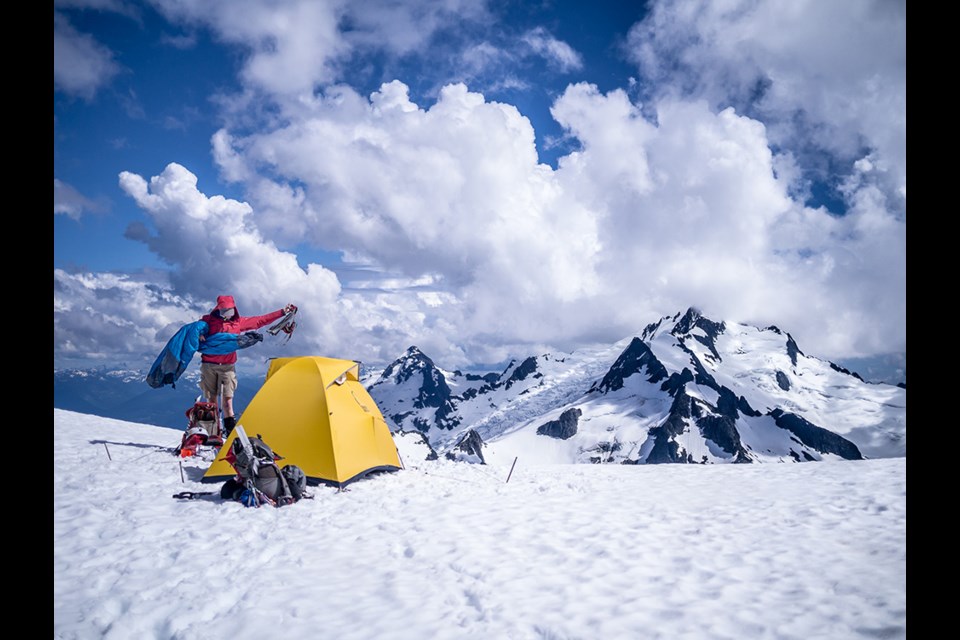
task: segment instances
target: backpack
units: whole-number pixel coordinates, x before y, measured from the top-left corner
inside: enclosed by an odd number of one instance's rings
[[[223,444],[223,439],[220,434],[219,423],[219,410],[215,402],[198,402],[187,410],[185,414],[188,420],[188,426],[182,437],[181,443],[173,452],[180,457],[187,457],[196,455],[200,446],[209,446],[218,447]]]
[[[204,428],[209,436],[221,438],[219,419],[219,408],[215,402],[203,402],[197,401],[191,408],[187,410],[185,415],[188,419],[188,427],[200,427]]]
[[[283,458],[275,454],[259,435],[255,437],[247,437],[241,425],[236,426],[237,437],[233,442],[225,458],[238,474],[226,482],[221,489],[221,498],[240,501],[246,506],[260,506],[265,503],[278,507],[293,503],[305,497],[306,479],[302,470],[295,465],[286,465],[282,468],[276,463]]]

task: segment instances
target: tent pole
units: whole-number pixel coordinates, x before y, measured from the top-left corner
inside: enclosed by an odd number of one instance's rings
[[[509,471],[508,476],[505,482],[505,484],[509,482],[510,478],[512,475],[518,457],[515,457],[515,458],[511,466],[510,473]]]

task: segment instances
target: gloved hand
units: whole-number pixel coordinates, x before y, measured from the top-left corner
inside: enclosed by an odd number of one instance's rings
[[[285,314],[286,313],[296,312],[298,310],[297,309],[296,305],[292,304],[293,303],[286,305],[283,310]]]

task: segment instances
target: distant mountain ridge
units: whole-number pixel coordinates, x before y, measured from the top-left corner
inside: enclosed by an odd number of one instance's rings
[[[901,456],[906,454],[906,389],[900,386],[867,383],[841,366],[805,355],[791,335],[774,326],[760,328],[711,320],[693,308],[647,325],[642,332],[606,348],[560,355],[543,354],[512,362],[502,372],[483,375],[444,371],[415,346],[411,347],[367,386],[393,428],[423,433],[438,452],[452,447],[469,431],[476,431],[490,452],[537,452],[551,462],[655,463],[801,461],[822,459]]]

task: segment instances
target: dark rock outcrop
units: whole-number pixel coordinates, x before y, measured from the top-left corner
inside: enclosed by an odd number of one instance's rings
[[[599,442],[594,448],[588,451],[598,454],[589,456],[590,462],[594,464],[601,464],[615,461],[613,455],[622,449],[622,443],[615,440],[611,441]]]
[[[414,404],[415,408],[436,407],[441,407],[450,399],[451,392],[442,373],[437,368],[432,368],[423,370],[423,383]]]
[[[793,365],[797,365],[797,355],[805,355],[799,348],[795,341],[789,333],[787,333],[787,341],[786,346],[787,352],[790,358]]]
[[[703,437],[715,443],[724,451],[734,457],[734,463],[752,463],[742,445],[736,425],[736,419],[725,415],[718,416],[704,416],[696,422]]]
[[[717,411],[722,415],[736,420],[739,416],[738,409],[738,400],[735,394],[731,390],[726,387],[720,387],[718,392],[719,396],[717,402]]]
[[[693,381],[694,377],[693,373],[686,367],[679,373],[672,373],[668,379],[662,383],[661,388],[662,391],[666,391],[671,397],[675,397],[678,390],[682,389],[687,382]]]
[[[622,388],[627,378],[646,369],[648,383],[656,383],[667,378],[668,374],[666,369],[645,343],[638,338],[634,337],[629,345],[620,355],[599,383],[592,386],[589,391],[599,391],[604,393]]]
[[[674,399],[667,417],[660,425],[651,429],[649,434],[654,440],[654,444],[646,459],[647,464],[703,462],[693,460],[691,455],[682,449],[675,438],[680,435],[691,425],[696,425],[703,437],[714,443],[733,458],[735,463],[750,463],[752,460],[743,445],[736,425],[739,418],[738,408],[742,403],[753,412],[743,398],[739,398],[727,387],[718,387],[719,396],[716,409],[687,394],[685,387],[678,387],[674,394]]]
[[[469,373],[465,374],[465,379],[469,381],[478,381],[482,380],[489,385],[493,385],[498,381],[500,376],[496,373],[492,372],[483,375],[473,374]]]
[[[838,455],[848,460],[859,460],[863,459],[859,450],[855,444],[835,433],[813,424],[796,414],[784,412],[780,409],[775,409],[769,414],[774,420],[778,427],[788,430],[796,436],[802,444],[822,453],[830,453]]]
[[[712,375],[708,372],[699,359],[694,357],[693,362],[692,362],[696,370],[694,378],[695,383],[715,390],[719,392],[720,388],[721,388]]]
[[[737,407],[739,412],[747,416],[754,417],[759,417],[763,415],[760,411],[753,409],[752,407],[742,394],[737,401]]]
[[[789,379],[786,374],[779,370],[776,370],[776,380],[778,385],[781,389],[785,391],[789,391],[791,386]]]
[[[455,452],[460,452],[469,456],[476,456],[479,460],[481,464],[485,464],[482,449],[484,444],[479,434],[475,430],[471,429],[463,434],[451,450],[446,453],[446,458],[452,460],[456,460],[457,456]]]
[[[847,375],[850,375],[864,382],[864,379],[857,373],[851,371],[841,366],[834,364],[836,363],[828,362],[829,366],[834,370]]]
[[[679,389],[675,396],[667,418],[658,426],[650,429],[649,435],[654,438],[654,444],[646,459],[646,463],[653,464],[687,462],[685,453],[681,452],[679,444],[673,439],[682,433],[687,426],[687,422],[696,412],[692,399],[687,395],[684,389]]]
[[[724,451],[734,457],[736,463],[748,463],[752,462],[742,444],[736,425],[739,416],[738,409],[739,401],[734,392],[725,387],[720,387],[716,410],[719,415],[705,415],[697,420],[697,425],[704,438],[713,442]]]
[[[564,440],[568,439],[577,433],[578,421],[583,412],[578,408],[571,408],[564,411],[557,420],[550,421],[538,427],[536,433],[542,435]]]
[[[707,347],[716,361],[721,361],[720,356],[716,349],[715,344],[717,337],[724,332],[726,328],[723,322],[717,323],[705,317],[695,308],[691,307],[675,325],[671,333],[681,339],[687,336],[691,337]],[[699,328],[705,335],[692,334],[694,328]]]
[[[656,322],[648,324],[644,329],[641,334],[641,341],[648,342],[653,339],[663,320],[661,319]]]
[[[523,380],[528,376],[535,373],[537,370],[537,358],[532,356],[525,359],[520,365],[515,368],[505,383],[505,388],[508,389],[516,382]]]
[[[462,420],[458,414],[454,403],[448,399],[443,402],[437,409],[435,416],[435,422],[438,427],[451,430],[459,426]]]
[[[696,322],[700,319],[701,315],[698,309],[690,307],[685,313],[675,324],[670,333],[676,336],[683,336],[689,334],[696,325]]]

